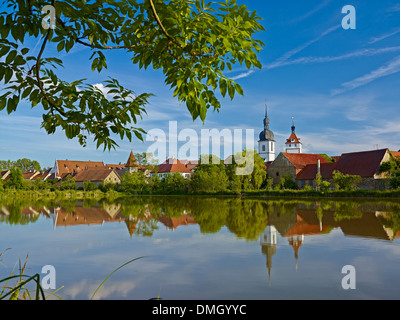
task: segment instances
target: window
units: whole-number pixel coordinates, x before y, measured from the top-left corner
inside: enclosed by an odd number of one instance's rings
[[[271,150],[273,153],[273,146],[274,146],[272,142],[271,143]]]
[[[262,146],[262,151],[265,151],[265,145]]]
[[[292,137],[291,142],[294,142],[294,138],[293,139]]]
[[[276,176],[279,176],[279,172],[276,172]]]

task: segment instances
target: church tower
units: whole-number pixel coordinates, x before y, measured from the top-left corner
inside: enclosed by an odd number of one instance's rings
[[[291,133],[290,137],[288,138],[285,144],[287,153],[302,153],[302,144],[297,136],[295,132],[294,118],[292,118],[292,122]]]
[[[267,105],[265,105],[264,130],[260,133],[259,137],[258,146],[258,152],[261,158],[263,158],[265,162],[275,161],[275,145],[274,134],[269,128],[270,121],[268,117],[267,109]]]

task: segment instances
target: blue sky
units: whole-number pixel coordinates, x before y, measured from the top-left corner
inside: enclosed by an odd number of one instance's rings
[[[236,96],[234,100],[221,99],[222,107],[219,113],[209,113],[204,125],[199,119],[193,122],[187,109],[172,97],[172,92],[165,86],[161,71],[140,70],[130,62],[130,57],[122,52],[107,52],[108,68],[99,74],[91,72],[89,59],[91,52],[86,48],[77,46],[67,55],[62,55],[65,67],[60,73],[69,81],[86,77],[91,84],[102,84],[109,76],[119,79],[121,83],[138,93],[149,92],[155,94],[147,108],[149,114],[141,123],[145,131],[157,128],[168,131],[169,121],[178,121],[178,131],[186,128],[195,129],[200,136],[200,129],[254,129],[254,142],[263,128],[264,104],[268,104],[271,129],[275,134],[277,152],[283,151],[285,139],[289,137],[292,116],[295,120],[296,131],[303,144],[303,152],[337,155],[346,152],[370,150],[378,148],[400,149],[400,0],[379,2],[370,0],[356,1],[327,0],[319,1],[272,1],[238,0],[239,4],[246,4],[250,10],[256,10],[266,30],[256,36],[267,45],[258,56],[264,68],[250,71],[239,66],[227,75],[233,78],[244,88],[244,97]],[[40,105],[32,109],[23,102],[16,113],[9,115],[3,110],[0,114],[0,159],[14,160],[25,157],[37,160],[44,166],[52,166],[55,159],[94,160],[103,160],[107,163],[125,162],[130,151],[144,152],[153,142],[121,141],[119,149],[104,152],[89,140],[86,148],[81,147],[77,140],[68,140],[61,131],[49,136],[40,128],[41,118]],[[356,29],[343,30],[341,23],[344,16],[341,11],[344,5],[353,5],[356,10]],[[30,43],[30,49],[38,51],[37,40]],[[57,56],[56,49],[49,47],[48,56]]]

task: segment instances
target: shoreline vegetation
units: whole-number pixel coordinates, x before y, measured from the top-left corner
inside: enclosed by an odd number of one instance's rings
[[[106,191],[98,190],[91,191],[79,190],[12,190],[8,189],[0,193],[0,199],[15,198],[19,198],[40,199],[44,198],[51,199],[75,199],[79,200],[84,199],[111,199],[126,198],[138,196],[207,196],[216,197],[263,198],[336,198],[387,198],[400,200],[400,190],[330,190],[326,191],[308,190],[250,190],[238,192],[229,191],[211,192],[184,192],[180,191],[160,192],[143,191],[129,192],[110,190]]]
[[[319,174],[313,182],[313,185],[306,185],[300,189],[290,174],[283,175],[278,184],[273,184],[273,179],[266,173],[264,160],[255,152],[242,151],[242,158],[252,156],[254,160],[253,170],[247,174],[237,175],[237,169],[243,169],[240,165],[235,164],[225,165],[224,161],[213,155],[209,155],[208,164],[199,163],[189,179],[178,172],[174,172],[161,177],[156,173],[150,176],[139,170],[127,173],[121,175],[119,183],[104,182],[96,183],[88,180],[78,184],[74,176],[69,174],[60,180],[27,180],[23,178],[22,171],[19,167],[11,168],[6,182],[0,179],[0,199],[13,197],[20,198],[49,198],[100,199],[105,198],[109,199],[130,197],[139,195],[146,196],[165,196],[169,195],[198,196],[262,197],[266,198],[271,197],[314,198],[383,198],[400,199],[400,163],[392,161],[383,164],[381,170],[390,173],[386,181],[387,189],[364,189],[359,187],[360,176],[349,175],[334,171],[334,177],[332,182],[324,181]]]

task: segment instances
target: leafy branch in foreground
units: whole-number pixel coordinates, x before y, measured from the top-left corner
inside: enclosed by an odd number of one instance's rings
[[[16,110],[22,100],[28,101],[32,108],[40,104],[43,109],[42,126],[49,135],[59,129],[63,130],[68,139],[77,138],[81,145],[86,145],[88,136],[105,149],[115,148],[119,144],[110,137],[114,135],[131,140],[134,135],[142,141],[144,130],[135,125],[146,114],[145,107],[152,95],[148,93],[136,94],[131,90],[123,87],[116,78],[105,81],[107,94],[82,79],[70,82],[60,79],[56,73],[58,67],[63,67],[63,61],[57,57],[44,57],[47,47],[56,48],[59,53],[67,53],[76,46],[84,46],[91,50],[91,70],[99,72],[107,68],[106,52],[112,50],[123,50],[136,66],[146,69],[150,66],[155,70],[162,70],[165,81],[179,101],[185,103],[193,119],[205,120],[208,109],[219,111],[222,105],[215,94],[228,95],[232,100],[236,93],[243,95],[243,88],[223,73],[240,64],[249,69],[262,67],[256,55],[264,45],[260,40],[253,39],[253,34],[265,30],[258,22],[259,18],[255,12],[250,12],[245,5],[238,5],[235,0],[219,2],[200,0],[146,0],[142,1],[130,0],[93,1],[77,0],[42,1],[24,0],[6,0],[7,10],[0,13],[0,81],[4,82],[6,92],[0,95],[0,111],[6,109],[8,115]],[[45,15],[41,10],[46,5],[52,5],[55,10],[55,28],[42,29],[42,20]],[[37,55],[29,55],[30,49],[24,46],[40,40],[40,49]]]

